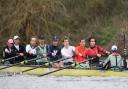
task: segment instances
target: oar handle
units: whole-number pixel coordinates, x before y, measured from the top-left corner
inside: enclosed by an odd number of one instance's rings
[[[12,65],[1,68],[0,69],[1,70],[12,67],[18,65],[22,64],[21,63],[20,61],[20,63],[12,64]],[[37,60],[38,59],[42,57],[37,58],[39,57],[28,60],[29,61]]]
[[[53,63],[60,62],[60,61],[64,61],[64,60],[72,58],[71,56],[70,58],[68,57],[64,58],[51,62]]]
[[[67,58],[62,58],[58,60],[51,62],[46,63],[43,65],[53,64],[61,61],[65,61],[64,60],[72,58],[73,57],[65,57]]]
[[[20,64],[24,64],[24,62],[27,63],[31,61],[34,61],[38,59],[44,58],[46,57],[39,56],[38,57],[31,59],[22,61],[21,63],[20,61]]]
[[[21,55],[18,55],[16,56],[5,59],[2,59],[2,62],[5,62],[18,57]]]

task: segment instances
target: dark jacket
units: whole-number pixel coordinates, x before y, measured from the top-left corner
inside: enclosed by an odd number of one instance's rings
[[[20,56],[17,58],[16,58],[15,62],[17,63],[23,61],[24,59],[25,53],[25,47],[21,45],[19,45],[19,51],[14,45],[14,48],[17,56],[19,53],[23,53],[24,55],[24,56]]]
[[[50,61],[53,61],[60,60],[58,59],[62,57],[61,52],[61,48],[57,46],[50,45],[49,47],[48,56],[49,58],[50,56]],[[52,55],[53,52],[57,51],[55,52],[57,52],[55,56]]]
[[[14,46],[10,48],[7,46],[5,48],[4,46],[3,53],[3,58],[5,59],[10,58],[16,56],[16,52]],[[15,62],[15,58],[11,59],[9,61],[10,64],[14,64]]]

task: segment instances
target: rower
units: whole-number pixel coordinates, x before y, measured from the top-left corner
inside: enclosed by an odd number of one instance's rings
[[[37,56],[40,56],[43,57],[35,61],[39,64],[43,64],[48,62],[48,58],[47,58],[49,47],[46,43],[45,37],[41,35],[41,36],[38,37],[39,41],[39,46],[36,47],[36,52]]]
[[[75,47],[74,46],[70,46],[69,41],[69,40],[66,36],[63,41],[63,45],[64,45],[62,49],[61,50],[62,58],[69,58],[63,61],[63,66],[69,65],[73,63],[74,63],[74,57],[73,59],[74,55]]]
[[[99,61],[100,63],[99,59],[100,57],[110,53],[110,52],[106,50],[102,47],[96,44],[96,39],[94,37],[90,37],[89,40],[89,44],[90,48],[89,46],[87,54],[88,55],[90,67],[94,66],[98,67],[96,66],[99,66]]]
[[[33,36],[32,36],[30,40],[30,44],[26,45],[26,54],[27,60],[32,59],[37,57],[36,52],[36,47],[37,41],[37,37]],[[34,63],[35,64],[37,62],[34,62],[29,64],[33,64]]]
[[[7,46],[5,48],[4,46],[3,53],[3,58],[5,59],[10,58],[16,56],[15,48],[14,47],[14,43],[13,39],[9,39],[7,42]],[[10,64],[14,64],[15,62],[15,58],[13,58],[8,61],[4,63]]]
[[[62,56],[61,53],[61,49],[58,44],[59,42],[59,38],[56,36],[54,36],[52,40],[52,44],[50,45],[49,50],[48,56],[50,57],[50,61],[54,62],[55,61],[59,60]],[[63,67],[62,63],[63,65],[62,61],[58,61],[58,62],[52,64],[53,67]]]
[[[124,64],[123,65],[123,60],[121,56],[118,52],[118,49],[116,45],[114,45],[111,47],[111,51],[112,53],[108,56],[103,65],[104,68],[107,69],[111,68],[114,69],[118,69],[123,68]]]
[[[79,65],[76,65],[76,68],[82,68],[86,67],[86,61],[88,49],[85,47],[85,39],[81,39],[79,44],[80,45],[76,46],[75,51],[75,60],[76,64],[77,64]],[[79,64],[79,63],[80,63],[81,64]]]
[[[18,63],[24,60],[25,51],[25,47],[22,45],[21,45],[20,41],[20,37],[17,35],[13,37],[14,42],[14,46],[16,54],[20,56],[15,59],[15,63]]]

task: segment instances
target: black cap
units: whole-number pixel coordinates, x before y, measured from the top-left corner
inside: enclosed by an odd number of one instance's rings
[[[54,36],[52,40],[54,41],[58,41],[60,39],[56,36]]]
[[[42,39],[45,39],[45,37],[41,35],[37,38],[44,40]]]

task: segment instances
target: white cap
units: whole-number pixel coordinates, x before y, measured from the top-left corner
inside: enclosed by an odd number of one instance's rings
[[[17,35],[12,38],[15,40],[21,38]]]
[[[117,50],[117,46],[115,45],[114,44],[111,48],[112,51],[116,51]]]

